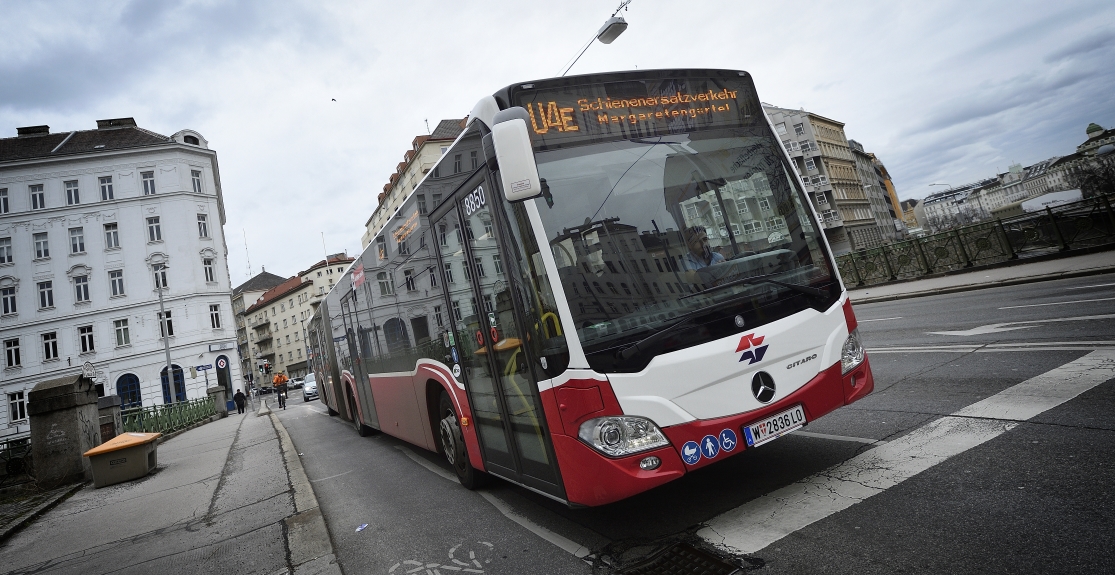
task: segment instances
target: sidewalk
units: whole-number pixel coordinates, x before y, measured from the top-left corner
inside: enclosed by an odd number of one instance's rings
[[[236,415],[190,430],[158,446],[158,471],[142,479],[97,489],[88,484],[0,545],[2,573],[192,573],[226,571],[240,575],[252,573],[341,573],[315,497],[289,437],[277,418],[265,406],[257,412]]]
[[[1115,251],[1110,250],[1090,254],[1033,262],[1020,261],[1014,265],[993,267],[923,279],[849,289],[849,295],[854,303],[860,304],[964,291],[1048,280],[1115,272]]]

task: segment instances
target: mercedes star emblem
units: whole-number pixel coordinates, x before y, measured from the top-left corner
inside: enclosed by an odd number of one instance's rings
[[[774,398],[776,391],[775,384],[772,377],[768,373],[760,371],[754,376],[752,381],[751,388],[753,394],[758,401],[765,404],[769,402]]]

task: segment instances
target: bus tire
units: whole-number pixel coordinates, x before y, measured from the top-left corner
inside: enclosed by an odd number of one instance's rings
[[[353,423],[354,428],[360,437],[367,437],[371,435],[371,428],[365,425],[360,422],[359,414],[356,408],[356,401],[351,391],[349,391],[348,395],[352,409]]]
[[[480,487],[485,483],[486,475],[472,467],[454,406],[446,391],[441,392],[438,413],[440,417],[438,424],[439,432],[439,441],[443,454],[455,472],[461,484],[466,488],[471,490]]]

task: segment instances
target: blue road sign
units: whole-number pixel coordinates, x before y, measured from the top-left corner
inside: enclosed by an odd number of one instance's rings
[[[701,451],[696,442],[690,441],[684,444],[681,451],[684,462],[689,465],[694,465],[701,459]]]
[[[721,449],[726,452],[731,452],[736,447],[738,440],[736,433],[731,429],[724,429],[719,435]]]
[[[212,364],[205,364],[207,365],[202,365],[196,366],[195,370],[202,371],[212,369]]]
[[[718,438],[716,436],[706,435],[701,441],[700,448],[704,457],[711,459],[717,456],[720,450]]]

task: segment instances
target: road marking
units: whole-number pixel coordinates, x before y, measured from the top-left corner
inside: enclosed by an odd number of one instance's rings
[[[902,346],[878,348],[868,348],[867,352],[871,354],[904,353],[984,353],[1030,351],[1083,351],[1107,349],[1115,349],[1115,340],[1103,341],[1047,342],[972,344],[909,346]]]
[[[900,316],[898,317],[885,318],[875,319],[859,319],[858,322],[861,323],[865,322],[884,321],[894,320],[899,319],[904,319]]]
[[[311,482],[318,482],[336,478],[353,472],[353,469],[345,472],[338,474],[322,478],[308,480]]]
[[[789,435],[790,436],[794,435],[813,438],[850,442],[855,442],[867,444],[881,444],[885,442],[877,440],[847,436],[835,435],[801,431],[796,431]]]
[[[514,510],[506,503],[487,491],[480,490],[476,492],[507,518],[536,535],[580,559],[590,554],[590,550],[579,544],[534,522]],[[454,483],[460,483],[455,475],[421,457],[408,448],[403,446],[395,447],[409,458],[423,467],[441,477]]]
[[[964,331],[957,331],[927,332],[927,334],[953,336],[966,336],[979,335],[1037,327],[1031,324],[1051,323],[1073,321],[1080,321],[1104,319],[1110,319],[1115,318],[1115,314],[1101,314],[1103,315],[1083,316],[1078,316],[1062,318],[1055,318],[1040,320],[998,323],[981,326]],[[1010,326],[1024,326],[1022,327],[1008,327]]]
[[[1086,289],[1091,288],[1104,287],[1115,286],[1115,283],[1110,283],[1106,284],[1102,284],[1086,286],[1069,287],[1064,289],[1074,290],[1077,289]]]
[[[999,310],[1047,306],[1095,302],[1115,300],[1115,296],[1110,298],[1104,298],[1080,300],[1034,304],[1011,306],[1002,307],[998,308]]]
[[[1062,404],[1115,377],[1115,349],[1094,352],[1050,371],[1029,379],[950,415],[936,420],[886,444],[874,448],[829,469],[767,494],[712,519],[698,534],[710,543],[734,553],[756,553],[785,536],[880,493],[952,457],[997,437],[1036,415]]]

